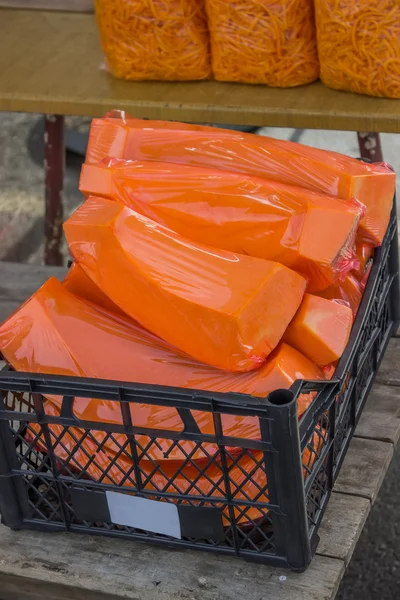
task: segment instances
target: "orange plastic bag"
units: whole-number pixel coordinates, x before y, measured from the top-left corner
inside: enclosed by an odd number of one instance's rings
[[[95,0],[96,17],[102,48],[106,57],[107,65],[116,77],[132,80],[193,80],[209,78],[211,74],[211,62],[209,50],[209,42],[205,10],[203,0],[128,0]]]
[[[72,255],[98,287],[129,316],[160,337],[194,358],[216,367],[233,371],[244,371],[259,367],[279,342],[287,326],[300,305],[306,284],[304,278],[280,264],[211,248],[207,246],[194,243],[117,202],[99,198],[89,198],[63,226]]]
[[[180,353],[164,342],[132,321],[112,314],[73,295],[56,278],[51,278],[16,312],[0,326],[0,350],[8,362],[18,371],[116,380],[222,392],[234,392],[266,397],[271,391],[290,387],[296,379],[323,379],[321,371],[297,351],[284,344],[280,345],[261,368],[247,373],[227,373],[199,363]],[[176,408],[142,404],[134,404],[131,411],[132,423],[138,427],[182,431],[183,425]],[[74,413],[78,418],[89,421],[122,424],[121,408],[116,402],[83,397],[74,399]],[[258,420],[252,417],[222,415],[223,432],[225,436],[259,439]],[[156,461],[183,459],[182,447],[190,454],[197,444],[189,440],[181,443],[181,448],[174,446],[170,449],[171,441],[160,439],[159,445],[154,444],[148,454]],[[193,411],[193,415],[202,433],[215,435],[212,413]],[[313,400],[313,394],[304,394],[299,398],[298,411],[300,417]],[[114,434],[117,444],[108,439],[106,445],[108,449],[118,452],[118,442],[123,445],[124,435]],[[59,410],[63,396],[51,396],[48,401]],[[91,435],[102,443],[104,433],[92,430]],[[144,435],[136,437],[139,443],[146,445],[149,439]],[[217,445],[209,444],[209,452],[218,452]]]
[[[338,360],[342,355],[349,339],[353,322],[353,314],[350,308],[336,302],[310,294],[305,294],[302,304],[285,333],[283,340],[301,352],[316,364],[321,366],[325,366]]]
[[[130,339],[137,345],[136,369],[129,375],[139,382],[215,391],[223,393],[231,392],[244,393],[259,397],[266,397],[272,390],[289,388],[296,379],[317,380],[325,377],[324,373],[296,350],[283,343],[278,346],[260,369],[241,374],[224,372],[195,361],[184,355],[131,320],[94,284],[78,263],[74,263],[63,282],[63,287],[71,293],[93,304],[96,309],[105,309],[110,317],[117,319],[122,315],[122,325],[131,326]],[[298,408],[300,418],[313,399],[313,394],[302,394],[299,399]],[[165,371],[165,364],[169,364],[168,375]]]
[[[195,124],[170,121],[152,120],[146,120],[137,118],[124,111],[114,109],[106,113],[105,117],[101,119],[93,119],[90,128],[90,136],[86,156],[86,163],[95,163],[100,162],[106,157],[118,157],[122,149],[125,145],[128,130],[148,127],[152,130],[161,130],[166,129],[173,130],[200,131],[211,134],[215,131],[216,127],[199,125]],[[225,134],[236,134],[234,130],[223,129]],[[103,126],[107,122],[107,127]]]
[[[121,202],[143,215],[197,242],[224,249],[278,262],[298,272],[308,279],[308,290],[312,292],[326,289],[356,265],[353,248],[356,231],[362,212],[357,202],[344,202],[300,188],[258,178],[214,169],[145,161],[128,161],[110,159],[97,164],[83,165],[79,189],[86,194],[106,197]]]
[[[130,160],[153,160],[213,168],[251,175],[305,188],[344,199],[357,198],[366,208],[366,213],[361,222],[359,236],[361,241],[366,241],[376,246],[382,243],[389,221],[395,189],[396,176],[390,167],[382,163],[368,164],[337,153],[313,148],[299,144],[256,135],[215,130],[200,131],[180,129],[169,130],[166,122],[166,128],[151,129],[151,121],[129,120],[114,118],[94,119],[91,130],[86,160],[89,164],[105,158],[118,158]]]
[[[319,296],[331,300],[335,300],[342,303],[346,306],[350,307],[353,313],[353,317],[355,318],[357,314],[359,306],[361,302],[365,285],[363,286],[354,274],[348,274],[343,281],[336,284],[317,294]]]
[[[319,78],[319,68],[312,0],[262,0],[206,0],[208,19],[211,41],[213,73],[216,80],[261,84],[277,87],[292,87],[312,82]]]
[[[372,263],[374,254],[374,248],[369,244],[361,243],[357,243],[355,250],[356,256],[359,262],[359,266],[355,270],[355,274],[358,279],[362,279],[364,276],[366,271]]]
[[[63,285],[64,289],[81,298],[88,301],[96,306],[104,309],[114,316],[121,316],[126,319],[128,318],[126,314],[103,293],[100,288],[96,286],[86,274],[82,267],[77,263],[73,263],[63,281]]]
[[[322,0],[315,0],[315,5],[319,59],[321,66],[321,79],[328,87],[376,96],[383,96],[391,98],[400,98],[400,5],[398,0]]]

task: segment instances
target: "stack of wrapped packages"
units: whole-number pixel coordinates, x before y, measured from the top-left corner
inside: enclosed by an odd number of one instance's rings
[[[327,87],[387,98],[400,98],[400,3],[396,0],[221,0],[117,0],[95,0],[96,18],[107,69],[119,78],[138,81],[145,80],[177,81],[213,79],[224,82],[237,82],[286,88],[308,84],[320,78]]]
[[[289,388],[297,379],[318,380],[329,378],[346,346],[371,265],[374,249],[382,243],[389,221],[395,186],[395,173],[385,164],[367,164],[345,156],[271,138],[187,124],[144,121],[113,112],[105,118],[93,120],[86,159],[81,172],[80,188],[86,199],[80,208],[65,222],[64,229],[73,263],[63,283],[52,278],[0,327],[0,352],[17,371],[107,379],[220,392],[236,392],[264,398],[275,389]],[[137,404],[131,410],[131,420],[135,426],[182,431],[182,422],[176,408]],[[128,458],[121,455],[111,469],[109,457],[118,455],[118,445],[107,436],[106,451],[85,469],[95,479],[124,482],[124,474],[133,467]],[[74,404],[75,416],[88,421],[122,423],[119,404],[111,401],[77,398]],[[195,442],[188,440],[175,444],[162,439],[147,451],[153,461],[162,462],[168,471],[195,448]],[[256,419],[223,415],[224,435],[257,439],[259,431]],[[92,455],[107,434],[94,430],[75,452],[75,464],[88,464],[84,452]],[[81,436],[71,428],[55,451],[64,460]],[[192,412],[201,433],[215,433],[211,413]],[[46,413],[59,416],[62,397],[47,397]],[[299,397],[298,412],[300,419],[314,398],[310,393]],[[247,454],[237,471],[238,479],[245,478]],[[55,437],[61,434],[62,426],[49,426]],[[191,460],[206,458],[198,448]],[[114,438],[123,446],[123,435],[115,434]],[[151,461],[142,469],[154,471]],[[189,484],[182,474],[182,487]]]

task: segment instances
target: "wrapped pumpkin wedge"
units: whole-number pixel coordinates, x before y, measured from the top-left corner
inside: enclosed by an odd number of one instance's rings
[[[111,158],[98,164],[83,165],[80,181],[80,189],[84,194],[102,196],[115,200],[197,242],[224,249],[278,262],[298,272],[307,278],[309,292],[326,289],[355,266],[354,241],[362,210],[356,201],[342,201],[301,188],[251,176],[213,169],[148,161],[126,161]]]
[[[17,311],[0,326],[0,350],[8,362],[18,371],[107,379],[220,392],[237,392],[265,398],[274,389],[289,388],[296,379],[323,379],[322,371],[297,351],[284,344],[279,346],[260,369],[245,373],[228,373],[197,362],[176,350],[131,320],[111,313],[72,294],[53,277],[45,284]],[[132,405],[132,421],[135,426],[146,428],[162,428],[169,431],[182,431],[183,423],[176,409],[139,403]],[[74,413],[81,420],[123,424],[119,403],[91,398],[75,398]],[[257,418],[223,415],[222,422],[225,435],[259,439],[259,431]],[[154,445],[151,456],[154,460],[165,460],[164,454],[168,449],[168,460],[180,459],[184,456],[179,447],[169,448],[169,441],[164,439],[165,447]],[[212,412],[191,411],[201,433],[215,434]],[[299,417],[303,414],[313,399],[313,394],[303,394],[299,400]],[[60,410],[63,397],[51,395],[47,399]],[[195,442],[187,441],[180,444],[189,453],[195,448]],[[92,431],[92,435],[102,442],[104,433]],[[107,448],[118,451],[115,442],[107,441]],[[115,434],[115,439],[123,445],[123,435]],[[138,436],[138,441],[147,444],[147,437]],[[217,447],[210,444],[209,450],[217,452]]]
[[[356,317],[362,298],[365,286],[352,272],[344,277],[344,280],[337,283],[323,291],[315,294],[326,299],[338,301],[351,308],[354,318]],[[367,276],[364,275],[363,280],[368,279],[368,270],[367,272]]]
[[[366,208],[366,213],[361,222],[360,239],[377,246],[382,243],[389,221],[394,196],[396,175],[388,165],[381,163],[367,164],[344,155],[291,142],[251,134],[227,132],[223,130],[201,131],[168,129],[168,122],[164,128],[151,129],[151,121],[131,121],[127,124],[123,119],[95,119],[92,124],[86,160],[95,163],[103,158],[119,158],[131,160],[152,160],[207,167],[247,174],[305,188],[344,199],[357,198]],[[97,143],[101,136],[102,144]]]
[[[100,288],[96,286],[86,274],[82,267],[77,263],[73,263],[63,281],[63,285],[64,289],[79,297],[88,301],[94,305],[102,308],[114,315],[122,316],[127,319],[127,315],[102,292]]]
[[[305,279],[293,271],[277,263],[220,250],[192,242],[167,228],[114,201],[91,197],[63,225],[71,253],[92,280],[121,310],[158,336],[194,358],[212,366],[232,371],[246,371],[260,366],[279,342],[286,328],[300,305],[306,286]]]
[[[342,355],[349,339],[353,322],[352,310],[346,306],[330,300],[309,294],[305,294],[302,304],[285,333],[283,340],[301,352],[316,364],[321,366],[325,366],[338,360]]]
[[[325,377],[325,373],[295,349],[284,343],[279,344],[260,369],[244,373],[228,373],[197,362],[184,355],[140,326],[137,322],[128,318],[92,281],[78,263],[74,263],[63,282],[63,288],[78,297],[89,302],[98,310],[104,309],[111,318],[117,319],[122,316],[122,324],[129,325],[137,334],[136,341],[138,345],[138,358],[135,362],[137,369],[135,373],[135,381],[175,386],[189,387],[221,392],[238,392],[264,398],[270,392],[277,389],[287,389],[298,379],[317,380]],[[299,399],[298,410],[300,417],[312,401],[313,394],[302,394]],[[179,356],[183,356],[186,362],[180,369],[173,370],[179,363]],[[163,376],[164,371],[159,366],[169,364],[169,374]],[[146,368],[146,363],[153,363],[150,370]]]
[[[90,135],[86,155],[86,163],[88,164],[101,162],[105,157],[109,157],[123,158],[122,154],[127,140],[127,132],[136,129],[140,129],[144,127],[150,127],[153,131],[166,129],[173,130],[182,130],[202,132],[213,134],[216,128],[211,126],[206,126],[194,124],[171,121],[151,120],[152,121],[137,118],[121,110],[111,110],[102,118],[93,119],[90,128]],[[224,133],[235,135],[234,131],[223,129]]]

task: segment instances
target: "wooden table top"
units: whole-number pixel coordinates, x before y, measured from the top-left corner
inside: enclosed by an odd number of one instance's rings
[[[40,597],[49,600],[117,600],[124,597],[139,600],[257,600],[271,598],[278,600],[333,600],[372,505],[376,498],[400,435],[400,383],[399,366],[400,339],[393,338],[351,444],[319,531],[321,539],[316,555],[306,573],[298,574],[245,562],[239,559],[191,551],[172,551],[138,543],[88,535],[66,534],[50,534],[28,531],[14,532],[0,525],[0,595],[3,600],[35,600]],[[51,275],[63,277],[65,269],[0,263],[0,320],[4,318],[35,290]]]
[[[330,90],[318,82],[301,88],[282,89],[236,84],[227,84],[210,81],[182,83],[147,82],[141,83],[119,81],[100,68],[103,60],[99,45],[94,16],[89,14],[17,10],[0,8],[0,110],[93,116],[100,116],[112,108],[124,109],[139,117],[225,124],[361,131],[400,132],[400,100],[381,99]]]

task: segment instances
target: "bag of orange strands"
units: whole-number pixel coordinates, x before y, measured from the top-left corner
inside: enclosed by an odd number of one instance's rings
[[[394,98],[400,98],[400,5],[398,0],[365,0],[361,1],[349,0],[315,0],[318,47],[322,80],[328,87],[364,94]]]
[[[312,0],[262,0],[206,0],[211,40],[213,73],[217,80],[269,85],[275,87],[290,87],[309,83],[319,78],[319,73],[313,12]]]
[[[95,0],[96,16],[102,48],[106,58],[107,66],[116,77],[132,80],[193,80],[210,78],[211,72],[208,32],[203,0],[127,0]]]

